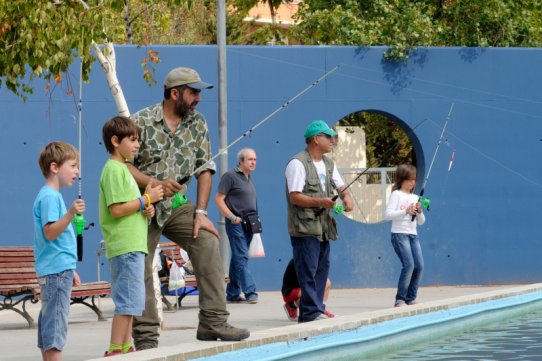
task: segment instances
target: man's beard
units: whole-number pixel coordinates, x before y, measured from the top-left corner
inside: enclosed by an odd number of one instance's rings
[[[175,107],[175,114],[181,118],[181,119],[185,119],[186,117],[194,114],[194,110],[191,109],[191,105],[186,103],[182,98],[176,102]],[[198,103],[194,104],[195,105]]]

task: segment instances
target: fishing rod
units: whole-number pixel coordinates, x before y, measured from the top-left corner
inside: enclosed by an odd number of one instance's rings
[[[82,199],[82,129],[82,125],[83,121],[82,112],[83,105],[82,100],[82,86],[83,82],[82,75],[82,61],[81,64],[79,84],[79,99],[77,107],[78,109],[78,139],[79,161],[78,191],[78,199]],[[76,214],[73,219],[74,225],[75,223],[77,242],[77,259],[80,263],[83,258],[83,231],[89,229],[89,227],[94,226],[94,223],[90,223],[87,227],[85,227],[86,221],[83,214]]]
[[[424,195],[425,188],[429,179],[439,148],[442,142],[443,138],[447,125],[449,121],[454,107],[454,103],[452,103],[447,117],[444,126],[442,130],[431,162],[426,176],[422,185],[419,197],[418,202],[422,204],[422,208],[429,210],[430,199],[426,197],[423,197]],[[454,149],[449,167],[450,170],[453,162],[453,157],[455,153]],[[416,214],[413,214],[411,220],[414,221],[416,217]]]
[[[345,191],[365,174],[369,170],[376,167],[367,167],[360,173],[349,183],[344,187],[334,196],[332,198],[333,201],[336,201],[344,191]],[[401,143],[397,142],[384,153],[380,158],[383,159],[393,151]],[[336,214],[341,214],[344,210],[344,206],[340,205],[335,205],[333,208]],[[415,129],[416,129],[428,119],[426,118],[420,122],[414,127],[411,130],[407,135],[408,138],[413,134]],[[315,217],[319,217],[326,208],[321,208],[315,213]]]
[[[185,184],[190,178],[205,168],[210,163],[233,146],[239,142],[245,137],[251,135],[254,130],[266,122],[278,113],[288,107],[292,103],[334,72],[342,65],[339,64],[312,83],[304,89],[288,100],[278,108],[261,120],[224,148],[220,150],[217,154],[213,156],[189,175],[177,180],[181,185]],[[177,208],[188,202],[185,194],[176,193],[172,203],[172,208]]]

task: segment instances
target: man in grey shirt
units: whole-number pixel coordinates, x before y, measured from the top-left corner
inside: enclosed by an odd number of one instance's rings
[[[248,215],[257,213],[256,191],[250,175],[255,169],[256,163],[256,154],[253,149],[245,148],[238,152],[238,166],[224,174],[220,181],[215,199],[216,204],[226,219],[226,230],[229,240],[231,251],[231,258],[229,272],[230,281],[227,286],[226,293],[227,301],[231,303],[244,302],[257,303],[258,299],[255,283],[248,269],[248,249],[253,236],[252,232],[244,228],[242,223]],[[243,291],[245,298],[240,295]]]

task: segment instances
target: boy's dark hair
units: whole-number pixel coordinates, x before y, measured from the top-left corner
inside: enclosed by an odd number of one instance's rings
[[[102,136],[104,144],[108,153],[113,154],[115,149],[110,139],[115,135],[120,143],[125,137],[133,136],[137,136],[139,139],[141,135],[141,130],[133,120],[127,117],[123,116],[115,116],[109,120],[105,122],[105,123],[102,129]]]
[[[63,142],[55,141],[50,143],[44,148],[40,154],[38,161],[43,176],[47,179],[50,174],[50,167],[51,163],[56,163],[60,167],[66,161],[74,159],[79,161],[79,153],[75,147],[70,144]]]
[[[403,181],[411,179],[416,178],[417,173],[416,169],[413,165],[407,164],[402,164],[397,167],[397,168],[395,176],[395,180],[394,184],[392,188],[392,191],[400,189],[403,182]],[[412,189],[411,192],[413,191]]]

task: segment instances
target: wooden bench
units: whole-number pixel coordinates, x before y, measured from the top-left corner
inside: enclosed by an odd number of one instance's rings
[[[181,254],[181,249],[178,245],[173,242],[162,242],[158,244],[158,248],[171,260],[175,260],[179,266],[183,266],[186,262],[183,258]],[[185,285],[177,295],[177,302],[180,307],[183,299],[187,296],[196,292],[198,284],[195,275],[184,275]],[[174,307],[165,296],[167,295],[162,291],[162,301],[166,306],[169,311],[173,311]],[[169,280],[169,276],[160,277],[161,284],[168,284]],[[225,276],[224,280],[225,284],[229,282],[229,277]]]
[[[0,295],[2,298],[0,305],[0,311],[5,310],[12,310],[24,317],[27,321],[30,328],[34,327],[34,320],[27,311],[26,306],[26,302],[37,303],[40,299],[40,290],[36,273],[34,267],[34,251],[32,246],[2,246],[0,249]],[[99,322],[106,320],[101,311],[95,302],[97,297],[103,297],[111,293],[111,287],[109,282],[92,282],[88,283],[83,283],[79,286],[73,287],[71,295],[71,304],[82,304],[93,310],[97,314]],[[87,301],[90,297],[90,303]]]

